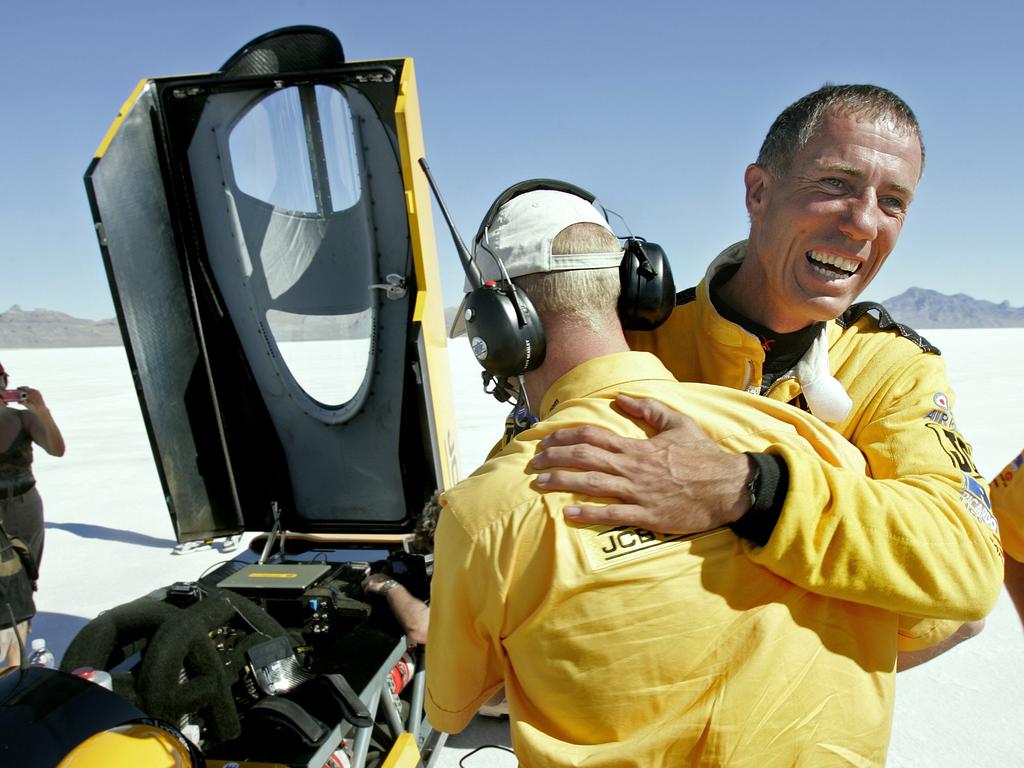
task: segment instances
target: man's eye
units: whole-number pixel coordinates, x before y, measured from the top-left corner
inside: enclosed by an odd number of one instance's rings
[[[841,189],[845,187],[845,183],[842,179],[831,177],[820,180],[823,185],[837,189]]]
[[[896,197],[885,197],[880,200],[882,206],[888,210],[897,212],[901,212],[905,210],[906,206],[905,202],[901,199]]]

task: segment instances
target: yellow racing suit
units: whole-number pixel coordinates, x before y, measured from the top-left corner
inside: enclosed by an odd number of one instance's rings
[[[536,491],[530,462],[542,437],[560,428],[590,423],[632,438],[645,437],[642,427],[612,406],[617,393],[655,398],[695,419],[711,439],[730,452],[777,450],[790,462],[814,457],[815,472],[797,472],[790,494],[825,520],[823,538],[853,539],[854,558],[862,531],[846,521],[841,499],[865,480],[866,462],[852,445],[818,419],[782,403],[719,387],[676,381],[654,355],[626,351],[589,360],[556,380],[543,399],[537,422],[444,496],[437,530],[427,660],[427,712],[433,725],[449,732],[461,730],[498,686],[506,686],[514,747],[523,768],[587,765],[593,768],[674,768],[678,766],[883,766],[890,729],[897,647],[911,623],[896,611],[946,612],[962,619],[983,615],[996,596],[971,594],[962,605],[947,607],[926,589],[902,588],[871,606],[828,596],[781,578],[748,558],[746,545],[727,527],[689,536],[663,535],[631,527],[583,526],[566,522],[563,506],[592,500],[572,494]],[[859,573],[862,580],[877,585],[872,556],[848,563],[829,561],[833,570]],[[944,622],[920,620],[914,634],[927,645],[944,636],[926,636]],[[937,564],[948,560],[938,526],[925,532],[935,536]],[[936,571],[923,549],[919,571]],[[913,531],[907,549],[922,546]]]
[[[880,305],[856,304],[836,320],[823,324],[820,336],[793,371],[761,393],[761,369],[766,356],[760,339],[719,314],[710,298],[709,284],[718,270],[740,262],[746,253],[744,241],[721,253],[696,289],[682,292],[670,319],[655,331],[628,334],[632,348],[655,353],[678,380],[725,385],[805,408],[804,383],[833,376],[849,396],[848,410],[829,425],[858,448],[868,463],[868,476],[853,477],[811,455],[779,446],[766,449],[784,458],[789,475],[789,491],[764,547],[747,542],[750,559],[784,578],[813,592],[911,615],[966,620],[980,619],[991,609],[999,593],[1002,576],[1002,551],[986,485],[973,463],[970,446],[958,430],[952,413],[953,396],[939,352],[908,328],[892,321]]]

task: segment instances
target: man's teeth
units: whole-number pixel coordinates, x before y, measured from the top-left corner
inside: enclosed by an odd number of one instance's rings
[[[858,262],[832,254],[828,254],[811,251],[807,253],[812,262],[833,266],[847,273],[852,274],[856,272],[859,266]]]

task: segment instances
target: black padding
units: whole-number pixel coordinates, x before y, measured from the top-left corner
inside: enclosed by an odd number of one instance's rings
[[[239,716],[231,690],[244,670],[247,650],[269,638],[287,636],[287,631],[253,602],[229,591],[205,588],[206,597],[186,607],[178,607],[151,597],[144,597],[105,612],[87,624],[72,641],[62,660],[61,668],[67,672],[84,665],[109,671],[137,650],[141,652],[141,661],[133,671],[112,673],[114,690],[144,710],[148,715],[172,722],[180,722],[184,716],[200,715],[208,727],[211,740],[217,742],[236,738],[241,731]],[[248,631],[234,641],[229,649],[218,650],[210,636],[211,632],[230,623],[237,615],[241,615]]]
[[[546,352],[546,342],[541,321],[526,293],[508,284],[501,286],[486,285],[471,292],[466,303],[466,323],[467,335],[474,353],[481,365],[489,372],[500,378],[514,377],[535,369],[543,363]]]
[[[332,673],[319,676],[306,682],[286,694],[287,698],[299,704],[311,715],[325,722],[337,722],[344,720],[353,725],[361,728],[373,726],[374,720],[364,702],[360,699],[346,679],[340,674]]]
[[[69,672],[80,667],[87,666],[103,670],[109,670],[118,665],[136,650],[145,646],[162,623],[179,618],[179,609],[148,597],[144,597],[105,611],[84,626],[73,639],[63,656],[60,667],[62,671]],[[131,672],[111,672],[113,690],[135,704],[139,705],[134,676]]]
[[[226,624],[233,615],[233,609],[225,599],[206,599],[184,609],[177,609],[182,615],[171,621],[166,621],[156,630],[143,656],[136,684],[140,706],[152,716],[175,722],[185,715],[196,713],[202,714],[213,740],[220,741],[235,738],[240,732],[240,722],[230,689],[237,667],[229,678],[224,661],[208,635],[209,629]]]
[[[341,704],[345,718],[351,723],[359,727],[369,727],[372,723],[372,717],[367,707],[358,696],[345,677],[340,674],[329,674],[326,678],[326,682]]]
[[[620,296],[618,306],[620,321],[625,330],[648,331],[655,329],[667,320],[675,306],[675,288],[669,262],[662,248],[654,243],[642,241],[638,238],[631,238],[626,242],[625,252],[619,268],[620,276]]]
[[[316,746],[322,741],[328,730],[325,724],[312,716],[298,703],[278,696],[269,696],[253,706],[246,714],[246,730],[257,727],[271,732],[261,734],[265,737],[273,735],[275,741],[279,741],[283,737],[298,737],[304,746]]]

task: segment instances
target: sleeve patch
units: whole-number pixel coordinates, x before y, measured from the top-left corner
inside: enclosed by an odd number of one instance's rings
[[[926,414],[925,418],[931,422],[948,428],[957,431],[956,423],[950,408],[947,395],[942,392],[936,392],[932,398],[932,403],[934,407]]]
[[[966,474],[979,475],[977,468],[973,461],[971,447],[955,428],[955,424],[945,425],[931,421],[927,421],[925,426],[933,432],[940,446],[950,460],[953,467]]]
[[[977,480],[968,474],[964,474],[964,482],[960,494],[961,500],[968,512],[998,535],[999,527],[993,514],[991,502],[985,487]]]
[[[932,407],[924,416],[925,426],[932,430],[940,446],[949,458],[953,466],[966,474],[980,476],[972,457],[973,452],[972,448],[959,432],[954,416],[950,409],[947,395],[942,392],[936,392],[932,398]]]

